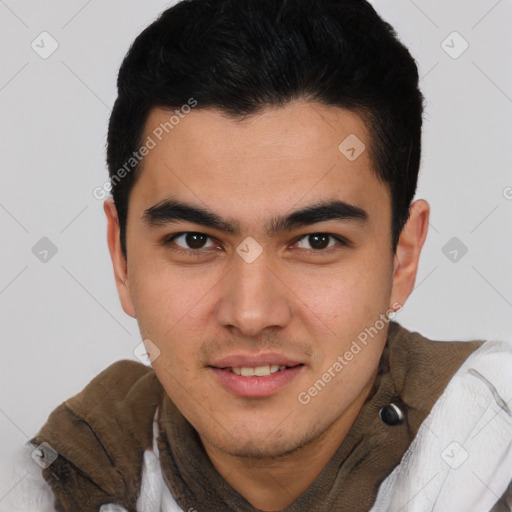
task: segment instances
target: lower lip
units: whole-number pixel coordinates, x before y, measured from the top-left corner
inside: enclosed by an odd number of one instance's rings
[[[222,385],[232,393],[238,396],[252,398],[260,398],[272,395],[296,377],[303,369],[304,365],[299,365],[266,376],[260,377],[255,376],[251,377],[245,377],[237,375],[231,371],[212,367],[208,367],[216,376]]]

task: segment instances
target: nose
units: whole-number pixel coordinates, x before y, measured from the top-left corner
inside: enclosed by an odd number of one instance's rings
[[[262,254],[257,260],[250,263],[245,262],[242,258],[236,258],[230,271],[223,281],[220,298],[216,308],[217,321],[225,328],[236,329],[246,336],[256,336],[266,329],[285,328],[293,317],[292,293],[287,287],[276,271],[270,268],[266,257]]]

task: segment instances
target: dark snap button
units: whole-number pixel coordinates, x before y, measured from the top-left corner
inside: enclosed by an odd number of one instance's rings
[[[400,408],[396,404],[391,403],[391,404],[385,406],[380,409],[379,414],[382,421],[388,425],[393,426],[402,423],[404,419],[404,415]]]

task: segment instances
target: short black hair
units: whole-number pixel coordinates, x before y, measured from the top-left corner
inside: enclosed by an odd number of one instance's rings
[[[135,39],[121,65],[117,81],[118,93],[110,119],[107,144],[107,158],[112,194],[119,216],[122,250],[126,258],[126,225],[130,192],[141,170],[141,164],[132,156],[141,146],[145,123],[151,110],[157,107],[171,109],[195,102],[196,108],[215,108],[234,118],[244,118],[270,107],[283,106],[296,98],[349,109],[363,118],[371,137],[369,151],[375,175],[389,186],[392,203],[392,222],[391,231],[393,252],[409,215],[409,208],[415,193],[420,162],[423,97],[419,89],[417,65],[390,25],[380,17],[366,0],[183,0],[165,11]]]

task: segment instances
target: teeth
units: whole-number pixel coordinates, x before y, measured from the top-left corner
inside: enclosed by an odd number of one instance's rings
[[[286,365],[265,365],[257,367],[234,367],[230,370],[237,375],[240,375],[245,377],[260,376],[267,376],[282,370],[286,369]]]
[[[271,371],[271,369],[270,365],[264,365],[266,366],[262,366],[254,368],[254,375],[257,376],[265,376],[270,375]]]
[[[254,376],[254,368],[246,367],[242,367],[241,370],[241,375],[245,377]]]

